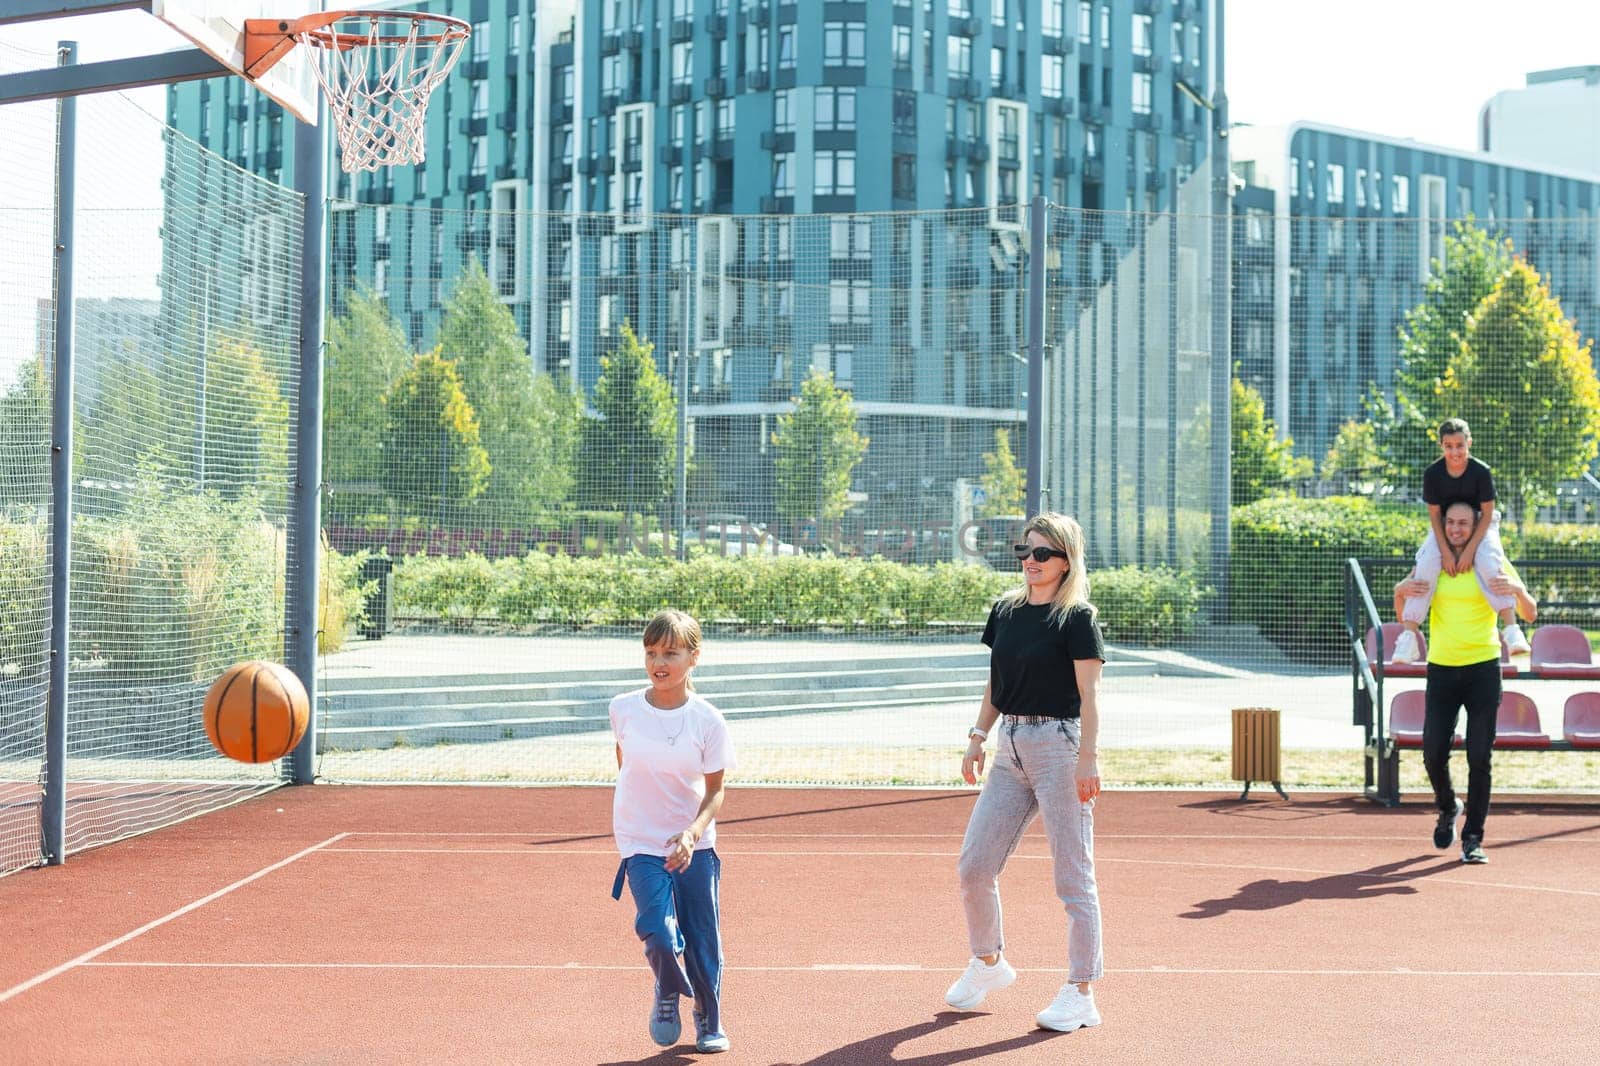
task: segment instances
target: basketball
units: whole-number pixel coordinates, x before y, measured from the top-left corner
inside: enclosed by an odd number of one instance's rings
[[[205,699],[203,717],[206,734],[219,753],[246,764],[274,761],[290,753],[303,737],[309,722],[309,699],[301,682],[286,666],[266,661],[248,661],[231,666],[213,683]]]

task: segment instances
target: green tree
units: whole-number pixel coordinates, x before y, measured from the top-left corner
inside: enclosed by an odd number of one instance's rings
[[[592,392],[594,416],[583,420],[582,435],[584,457],[585,496],[592,506],[631,513],[651,510],[666,502],[672,492],[677,428],[676,404],[671,387],[655,365],[654,344],[636,335],[629,322],[622,322],[620,344],[600,360],[601,371]]]
[[[348,494],[353,485],[381,485],[385,459],[382,451],[387,417],[382,397],[411,361],[412,351],[406,333],[390,313],[382,295],[359,285],[345,300],[345,313],[329,320],[325,374],[324,447],[324,475],[334,488],[331,507],[344,509],[346,500],[360,501]]]
[[[15,377],[0,396],[0,480],[3,484],[7,503],[43,506],[50,493],[50,458],[52,399],[49,380],[42,357],[36,357],[18,365]]]
[[[101,367],[93,390],[84,390],[81,413],[75,423],[74,476],[121,481],[137,466],[149,466],[171,475],[177,454],[192,455],[194,428],[187,428],[180,441],[175,412],[194,410],[194,387],[191,383],[181,398],[178,389],[137,358]]]
[[[980,485],[985,493],[985,500],[979,508],[977,517],[1011,516],[1023,513],[1026,500],[1026,473],[1017,466],[1007,430],[997,427],[995,431],[995,447],[993,452],[983,454],[985,472],[980,479]]]
[[[478,422],[463,390],[456,367],[436,350],[415,356],[411,366],[400,375],[384,396],[385,418],[383,486],[402,509],[436,519],[483,493],[490,477],[490,462],[481,442]]]
[[[1343,476],[1349,479],[1372,480],[1382,475],[1382,461],[1378,451],[1376,426],[1371,421],[1363,419],[1351,419],[1341,424],[1322,462],[1320,475],[1328,481]]]
[[[446,303],[438,339],[444,356],[458,365],[464,390],[479,418],[483,442],[493,469],[488,488],[479,500],[479,505],[508,507],[519,515],[533,509],[558,507],[571,493],[579,407],[576,395],[537,375],[514,317],[475,256],[471,258]]]
[[[1421,302],[1407,313],[1400,330],[1393,403],[1376,391],[1367,403],[1376,428],[1380,456],[1396,478],[1420,489],[1422,471],[1440,455],[1435,433],[1440,422],[1458,414],[1441,394],[1448,365],[1459,351],[1469,318],[1510,268],[1514,258],[1509,240],[1496,239],[1468,220],[1458,222],[1444,240],[1445,262],[1435,262]]]
[[[1595,457],[1600,429],[1600,390],[1590,352],[1536,270],[1518,258],[1469,319],[1459,346],[1446,369],[1437,394],[1445,408],[1465,419],[1474,433],[1474,453],[1493,469],[1501,497],[1510,504],[1510,517],[1519,527],[1535,502],[1549,497],[1557,482],[1579,476]]]
[[[814,518],[827,521],[841,517],[847,508],[851,474],[864,456],[869,442],[857,429],[857,418],[850,393],[836,386],[831,377],[817,369],[803,383],[793,410],[779,416],[771,441],[775,449],[776,509],[781,516],[791,519]]]
[[[1232,448],[1230,460],[1232,506],[1246,505],[1270,494],[1286,490],[1294,478],[1307,475],[1310,470],[1310,460],[1294,456],[1292,438],[1278,439],[1275,423],[1266,414],[1263,398],[1257,390],[1235,377],[1232,383]]]
[[[255,491],[263,484],[281,484],[288,475],[288,433],[289,405],[280,385],[255,344],[242,334],[218,333],[208,355],[205,370],[205,404],[201,435],[203,452],[194,474],[202,487],[213,489],[228,500]]]

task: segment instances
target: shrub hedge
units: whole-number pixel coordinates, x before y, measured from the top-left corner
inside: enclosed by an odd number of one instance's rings
[[[995,597],[1016,584],[1016,575],[982,567],[950,564],[910,565],[883,560],[801,556],[733,558],[703,556],[683,562],[634,554],[594,558],[536,553],[517,558],[409,556],[401,561],[395,572],[397,611],[412,619],[449,624],[556,625],[638,625],[663,606],[676,606],[706,623],[814,628],[920,628],[943,625],[981,625]],[[1126,567],[1092,573],[1092,595],[1111,640],[1163,644],[1189,631],[1203,596],[1190,576],[1179,572]]]

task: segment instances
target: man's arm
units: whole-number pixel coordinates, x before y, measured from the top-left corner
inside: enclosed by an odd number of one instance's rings
[[[1425,594],[1432,590],[1429,583],[1415,578],[1415,568],[1407,577],[1396,584],[1394,591],[1393,609],[1396,617],[1400,617],[1403,613],[1406,600],[1413,596]]]

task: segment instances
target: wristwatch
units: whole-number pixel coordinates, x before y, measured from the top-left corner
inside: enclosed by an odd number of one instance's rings
[[[968,736],[969,739],[975,737],[981,741],[986,740],[988,735],[987,731],[977,726],[974,726],[969,729]]]

